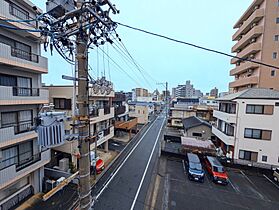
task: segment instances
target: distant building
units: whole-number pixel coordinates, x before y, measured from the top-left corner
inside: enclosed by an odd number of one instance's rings
[[[130,102],[129,105],[129,116],[132,117],[137,118],[138,120],[137,122],[140,124],[147,124],[149,119],[149,116],[153,114],[155,109],[155,108],[153,103],[141,102]]]
[[[216,87],[210,91],[210,97],[214,97],[217,98],[218,96],[218,89]]]
[[[232,158],[235,163],[271,169],[273,167],[279,167],[279,140],[278,126],[279,118],[279,92],[274,90],[253,88],[228,95],[222,98],[218,98],[219,104],[219,110],[214,111],[214,115],[217,119],[217,125],[211,129],[217,138],[217,145],[222,148],[223,152],[228,158]]]
[[[136,88],[132,90],[133,94],[133,100],[136,100],[137,97],[149,97],[149,94],[147,89],[141,88]]]
[[[125,92],[126,102],[132,101],[133,99],[133,92]]]
[[[208,106],[215,107],[217,108],[218,106],[218,102],[217,102],[215,97],[202,97],[204,98],[200,98],[200,105],[204,105]]]
[[[186,81],[186,84],[182,85],[178,85],[175,89],[175,97],[184,97],[189,98],[198,97],[202,97],[203,95],[201,91],[194,88],[190,81]]]
[[[231,64],[235,64],[235,67],[230,71],[230,75],[234,77],[234,81],[229,84],[230,89],[234,92],[237,92],[249,88],[266,88],[279,90],[279,74],[277,69],[255,63],[244,61],[246,59],[252,59],[276,66],[279,66],[279,53],[278,49],[279,37],[279,26],[278,28],[279,19],[278,0],[254,0],[245,12],[241,16],[232,28],[237,29],[231,39],[236,42],[232,48],[232,52],[235,53],[238,58],[231,58]]]
[[[218,97],[223,97],[229,94],[229,92],[223,92],[219,93]]]

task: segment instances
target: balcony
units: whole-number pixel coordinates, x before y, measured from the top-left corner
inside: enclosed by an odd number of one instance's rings
[[[234,88],[250,85],[254,85],[258,84],[259,77],[257,76],[249,76],[251,77],[240,78],[237,80],[230,83],[229,82],[229,86],[230,88]]]
[[[95,112],[90,115],[91,118],[90,119],[92,124],[99,122],[113,118],[114,118],[114,112],[115,114],[114,107],[104,107],[106,108],[95,110],[93,111]]]
[[[228,123],[232,123],[236,124],[236,114],[233,114],[220,111],[214,110],[213,115],[216,118]]]
[[[25,12],[21,10],[12,3],[8,3],[7,1],[1,1],[0,12],[0,20],[13,19],[11,20],[18,19],[24,19],[22,20],[32,19],[29,14],[28,12]],[[37,28],[37,22],[31,22],[27,23],[21,22],[8,22],[10,23],[3,22],[6,24],[10,26],[22,29],[29,29],[33,30]],[[17,33],[22,36],[27,37],[25,36],[30,36],[34,38],[39,39],[40,37],[40,33],[36,32],[20,31],[19,31],[15,33]]]
[[[248,57],[249,57],[249,55],[258,53],[261,49],[261,43],[253,43],[249,45],[239,53],[236,56],[244,59]],[[241,59],[236,58],[232,58],[234,59],[231,59],[231,64],[235,64]]]
[[[0,86],[0,105],[15,105],[34,104],[47,104],[49,96],[48,91],[47,89],[29,88],[12,87],[6,86]]]
[[[233,41],[235,41],[239,39],[242,35],[247,33],[251,28],[253,24],[258,22],[264,17],[265,11],[264,9],[258,9],[253,12],[253,13],[243,24],[236,32],[233,36]]]
[[[240,66],[236,66],[236,68],[232,69],[230,72],[230,76],[234,76],[245,72],[250,69],[255,69],[259,67],[259,64],[248,62],[244,62],[246,63],[241,63],[241,65]]]
[[[247,34],[243,35],[242,39],[239,40],[232,48],[232,52],[237,52],[237,50],[242,50],[244,48],[250,43],[251,39],[255,39],[259,37],[262,33],[263,34],[264,29],[263,26],[257,26],[255,27],[248,32]]]
[[[100,90],[98,93],[95,93],[92,87],[90,87],[89,90],[89,97],[99,97],[110,98],[114,98],[115,96],[115,92],[113,91],[110,92],[110,94],[107,94],[107,92],[105,92],[102,94]]]
[[[8,146],[14,144],[22,142],[27,140],[32,139],[37,137],[37,132],[36,134],[34,130],[33,132],[33,123],[31,122],[25,122],[16,125],[4,128],[0,128],[0,148]]]
[[[216,136],[223,142],[227,145],[234,146],[234,137],[232,136],[228,136],[221,131],[216,128],[217,127],[212,126],[212,133]]]
[[[103,131],[103,135],[102,137],[98,139],[97,144],[98,146],[104,143],[110,139],[114,137],[114,127],[112,126],[107,129]],[[91,144],[90,145],[90,150],[93,150],[95,148],[95,144],[93,143]]]
[[[48,73],[48,59],[44,57],[34,54],[15,48],[13,48],[8,45],[1,43],[0,44],[0,64],[3,64],[11,66],[16,67],[30,71],[32,71],[38,73],[44,73],[44,74]]]
[[[37,170],[47,164],[50,160],[50,150],[47,150],[39,154],[35,155],[23,164],[22,165],[16,164],[10,166],[6,168],[1,169],[1,166],[0,169],[0,189],[1,189],[20,179],[25,176]]]

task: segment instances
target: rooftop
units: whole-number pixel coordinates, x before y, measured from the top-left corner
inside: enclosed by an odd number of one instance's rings
[[[212,127],[210,126],[212,125],[207,122],[195,116],[191,116],[193,117],[186,118],[182,120],[183,125],[186,130],[188,130],[188,129],[202,125],[204,125],[210,127]]]
[[[275,100],[279,99],[279,91],[269,89],[261,88],[250,88],[236,93],[227,95],[223,97],[216,99],[219,101],[229,101],[237,99],[260,99]]]

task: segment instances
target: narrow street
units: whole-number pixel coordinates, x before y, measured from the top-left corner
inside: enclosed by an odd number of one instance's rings
[[[161,115],[156,118],[156,120],[151,123],[147,130],[138,136],[139,140],[134,147],[121,163],[119,167],[114,171],[100,189],[93,191],[97,199],[93,208],[97,210],[106,209],[120,209],[124,210],[129,209],[142,209],[146,207],[145,200],[153,169],[154,166],[158,157],[159,145],[161,134],[165,124],[165,116]]]

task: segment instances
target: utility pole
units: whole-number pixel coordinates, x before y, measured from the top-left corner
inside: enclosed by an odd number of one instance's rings
[[[168,98],[167,94],[168,88],[168,82],[166,82],[166,89],[165,98],[166,112],[166,118],[168,121]]]
[[[91,205],[91,197],[90,174],[90,150],[89,127],[90,125],[88,109],[89,103],[88,96],[89,92],[88,87],[88,54],[87,43],[88,38],[85,29],[76,35],[76,49],[77,47],[76,59],[78,71],[78,88],[77,105],[79,114],[78,118],[79,124],[78,128],[79,134],[79,147],[80,153],[79,166],[80,188],[80,209],[85,210],[90,209]],[[80,9],[85,0],[77,0],[77,8]],[[80,24],[84,23],[82,14],[79,18],[80,18]]]

